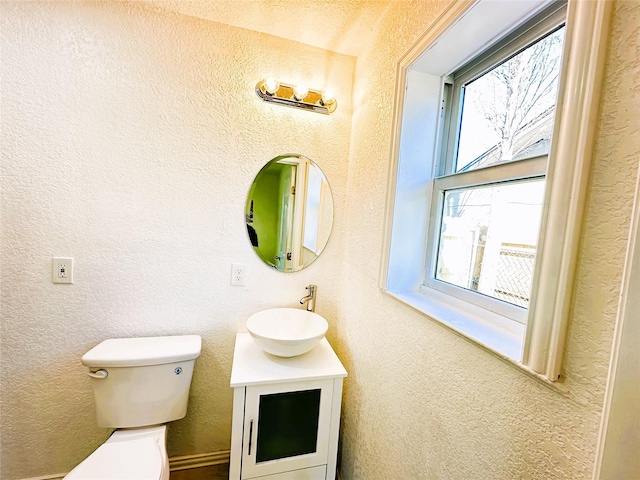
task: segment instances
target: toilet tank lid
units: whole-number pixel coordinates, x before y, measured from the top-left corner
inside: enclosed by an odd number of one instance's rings
[[[198,357],[201,351],[201,337],[197,335],[185,335],[181,336],[142,337],[134,338],[119,338],[105,340],[87,352],[82,358],[82,363],[89,367],[130,367],[155,365],[192,360]]]

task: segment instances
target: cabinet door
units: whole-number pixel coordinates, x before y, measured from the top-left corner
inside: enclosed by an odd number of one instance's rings
[[[249,387],[246,390],[245,417],[243,447],[242,478],[244,479],[307,468],[326,464],[331,414],[333,387],[333,379]]]

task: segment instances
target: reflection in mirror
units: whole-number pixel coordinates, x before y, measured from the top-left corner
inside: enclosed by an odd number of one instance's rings
[[[300,155],[290,154],[276,157],[267,163],[257,175],[250,189],[245,208],[245,218],[250,241],[257,255],[268,265],[280,271],[289,272],[301,270],[313,262],[320,254],[328,242],[333,222],[333,200],[327,180],[320,168],[312,160]]]

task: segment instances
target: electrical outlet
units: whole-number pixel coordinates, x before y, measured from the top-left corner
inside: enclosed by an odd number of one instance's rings
[[[245,285],[246,264],[233,263],[231,271],[231,286],[240,286]]]
[[[63,257],[54,257],[52,263],[52,279],[53,283],[60,283],[69,284],[73,283],[73,258]]]

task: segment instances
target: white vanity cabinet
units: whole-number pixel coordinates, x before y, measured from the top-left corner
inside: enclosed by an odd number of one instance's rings
[[[296,357],[282,358],[265,353],[252,339],[248,333],[238,333],[236,341],[230,385],[234,390],[230,471],[230,480],[259,478],[263,480],[335,480],[342,388],[342,382],[347,373],[325,337],[311,352]]]

